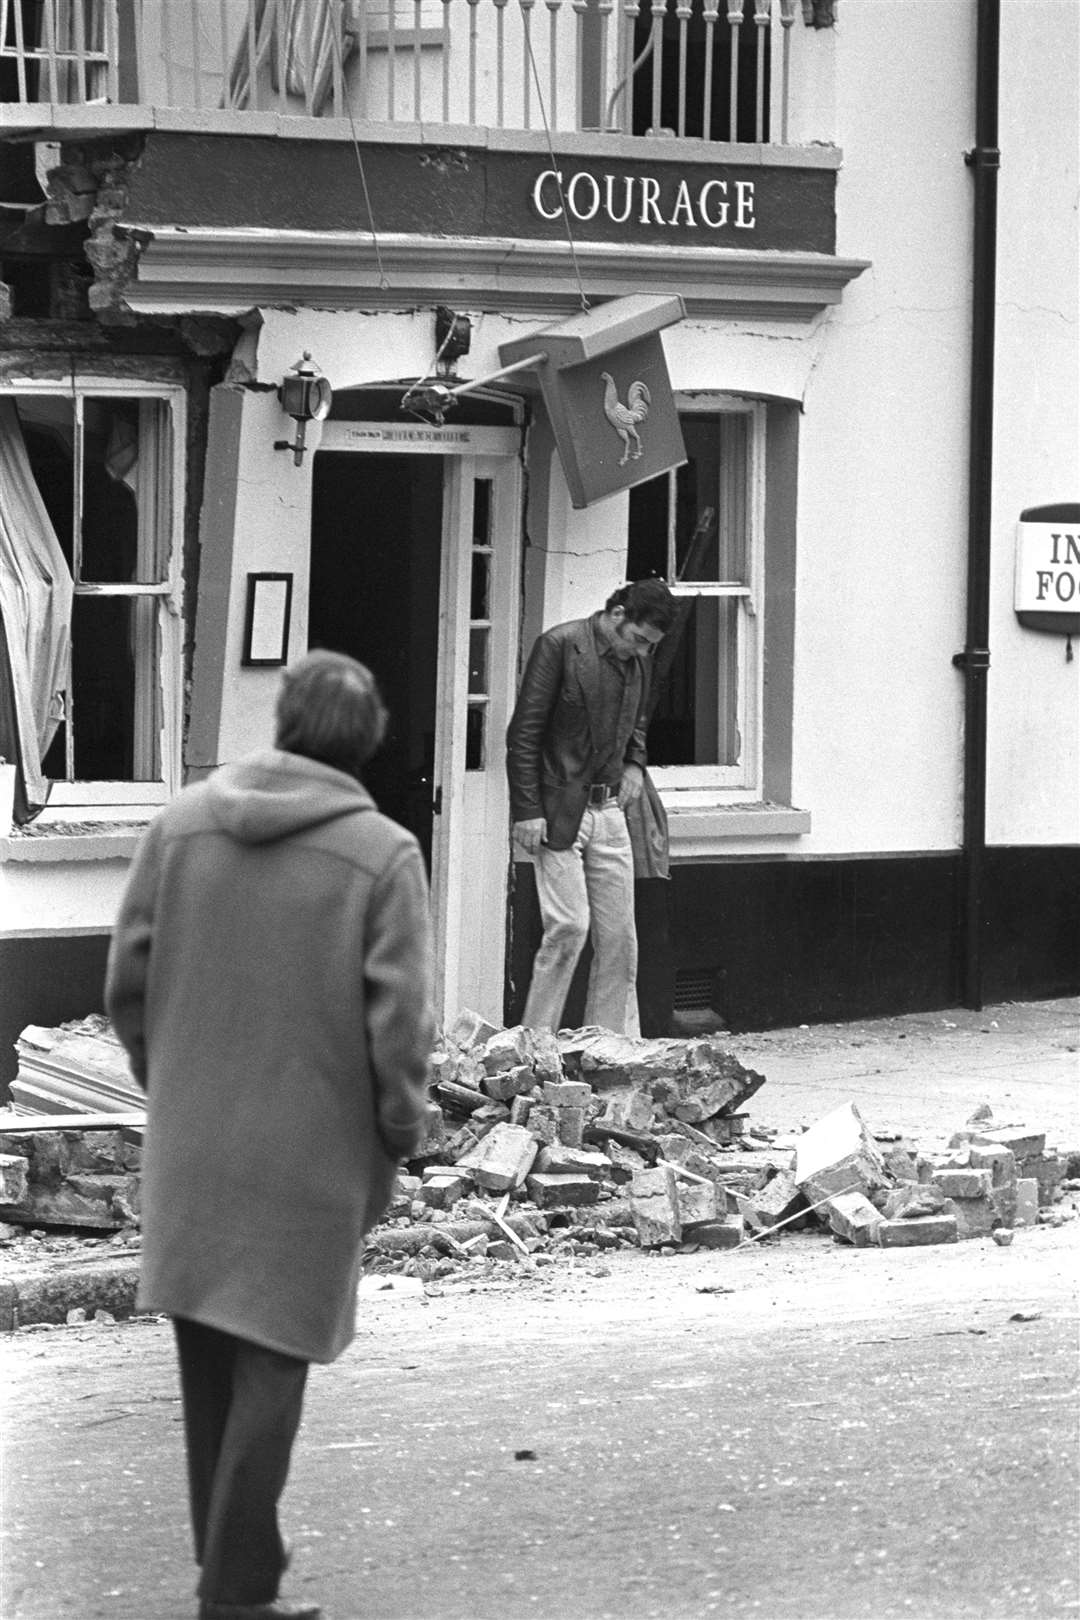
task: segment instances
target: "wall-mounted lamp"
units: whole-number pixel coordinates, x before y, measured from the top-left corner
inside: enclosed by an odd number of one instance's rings
[[[293,450],[295,466],[300,466],[305,449],[306,424],[313,420],[323,420],[329,413],[332,402],[332,390],[328,380],[313,362],[309,351],[304,351],[302,359],[293,366],[284,378],[277,392],[282,408],[297,424],[295,441],[279,440],[274,442],[274,450]]]
[[[458,314],[446,306],[439,305],[435,310],[435,330],[437,371],[441,377],[452,377],[454,373],[454,361],[469,353],[471,345],[472,323],[469,317]]]

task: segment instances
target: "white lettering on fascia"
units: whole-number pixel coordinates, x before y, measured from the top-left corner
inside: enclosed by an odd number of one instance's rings
[[[624,224],[636,213],[636,222],[667,227],[722,229],[730,223],[737,230],[756,230],[755,181],[741,180],[733,182],[734,205],[729,198],[729,181],[714,178],[703,183],[695,197],[686,179],[679,182],[670,213],[665,217],[661,197],[661,180],[649,175],[627,176],[604,174],[599,179],[588,170],[577,170],[565,190],[565,211],[579,222],[588,222],[601,215],[614,224]],[[552,221],[563,217],[563,171],[548,169],[538,175],[532,190],[532,205],[541,218]]]
[[[532,199],[534,207],[541,217],[550,220],[558,219],[563,213],[561,202],[557,204],[553,210],[544,207],[542,199],[544,184],[548,181],[554,181],[557,188],[562,186],[562,171],[545,170],[538,176],[533,189]]]

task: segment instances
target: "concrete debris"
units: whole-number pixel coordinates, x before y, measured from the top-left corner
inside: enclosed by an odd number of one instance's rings
[[[668,1252],[738,1247],[809,1227],[850,1246],[896,1248],[1002,1233],[1068,1218],[1058,1206],[1080,1160],[1047,1150],[1045,1134],[980,1112],[943,1147],[926,1150],[897,1136],[876,1140],[853,1102],[844,1104],[789,1139],[749,1125],[742,1108],[764,1082],[712,1037],[637,1041],[594,1028],[560,1032],[497,1028],[466,1010],[442,1036],[432,1059],[432,1103],[423,1144],[400,1174],[388,1215],[368,1239],[367,1270],[402,1272],[425,1281],[455,1274],[477,1263],[543,1264],[562,1251],[586,1256],[625,1246]],[[0,1248],[49,1226],[128,1231],[137,1226],[141,1131],[123,1126],[79,1130],[11,1115],[0,1127]],[[80,1041],[108,1042],[98,1026],[78,1031]]]
[[[841,1106],[811,1126],[800,1139],[796,1154],[795,1180],[809,1200],[815,1202],[833,1195],[857,1190],[869,1195],[887,1186],[891,1178],[879,1149],[854,1103]]]
[[[145,1098],[130,1073],[127,1056],[104,1014],[95,1014],[51,1028],[31,1025],[23,1029],[16,1044],[18,1073],[10,1088],[13,1106],[21,1112],[54,1114],[69,1113],[126,1112],[143,1108]]]

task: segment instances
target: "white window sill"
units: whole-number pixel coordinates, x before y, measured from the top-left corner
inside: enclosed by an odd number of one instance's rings
[[[50,863],[129,859],[134,853],[147,823],[126,822],[119,824],[71,821],[38,828],[30,827],[14,829],[6,836],[0,836],[0,864],[12,862]]]
[[[811,831],[811,815],[809,811],[765,802],[744,803],[675,810],[666,798],[671,856],[675,862],[686,862],[724,852],[731,841],[781,837],[797,838]]]

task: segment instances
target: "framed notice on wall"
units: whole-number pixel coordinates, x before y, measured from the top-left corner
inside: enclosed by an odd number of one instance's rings
[[[248,573],[247,578],[247,598],[242,663],[246,666],[281,666],[287,662],[293,579],[292,573]]]

